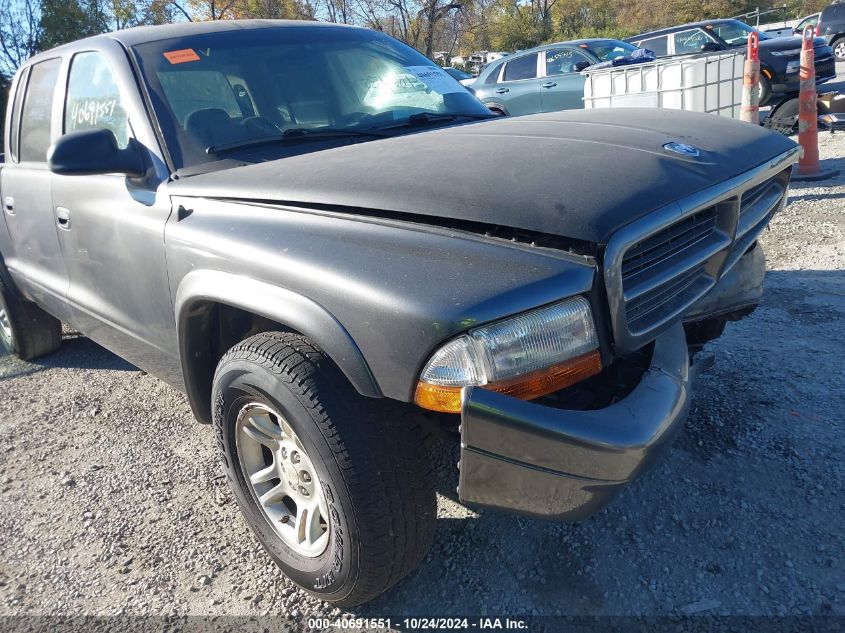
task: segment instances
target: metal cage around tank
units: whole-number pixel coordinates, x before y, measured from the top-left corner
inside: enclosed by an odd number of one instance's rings
[[[585,82],[583,99],[585,108],[632,107],[658,107],[703,112],[739,119],[742,91],[743,71],[746,52],[742,49],[731,51],[667,57],[648,62],[621,66],[584,70]]]

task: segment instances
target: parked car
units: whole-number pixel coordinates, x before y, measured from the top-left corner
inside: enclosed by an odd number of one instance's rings
[[[838,61],[845,61],[845,3],[834,3],[823,9],[818,20],[816,34],[821,37],[833,48],[835,56]]]
[[[429,453],[434,435],[460,446],[459,498],[465,503],[556,520],[577,520],[597,512],[665,450],[688,416],[693,378],[707,363],[690,353],[753,309],[761,296],[765,262],[756,237],[784,204],[797,145],[763,128],[702,114],[652,109],[605,111],[554,113],[516,119],[495,117],[465,89],[421,54],[378,31],[324,23],[224,20],[127,29],[61,46],[25,61],[13,80],[5,130],[6,162],[0,171],[0,342],[23,360],[57,351],[64,322],[185,393],[197,420],[213,424],[213,439],[235,499],[257,539],[290,579],[317,597],[343,606],[357,605],[386,591],[422,561],[433,538],[437,505]],[[48,417],[35,420],[58,442],[64,429]],[[105,420],[102,441],[122,441]]]
[[[746,46],[748,37],[754,29],[740,20],[726,19],[699,22],[681,25],[637,35],[625,40],[638,46],[652,50],[659,56],[675,55],[717,51]],[[799,75],[801,42],[796,38],[772,38],[763,33],[759,33],[759,53],[761,68],[760,104],[764,105],[777,98],[796,95],[799,91]],[[821,84],[836,77],[834,53],[822,38],[816,38],[814,42],[816,83]]]
[[[583,90],[585,79],[580,72],[591,65],[631,54],[638,47],[622,41],[607,39],[586,39],[550,44],[520,52],[491,64],[483,70],[472,86],[477,97],[495,113],[503,115],[518,115],[583,108]]]
[[[471,84],[475,81],[475,77],[459,69],[452,67],[443,67],[443,70],[452,77],[461,83],[462,85],[467,86]]]

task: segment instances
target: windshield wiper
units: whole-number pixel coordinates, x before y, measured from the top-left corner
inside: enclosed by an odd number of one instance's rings
[[[207,147],[204,151],[208,154],[216,154],[239,149],[279,143],[284,143],[306,139],[357,137],[383,138],[389,135],[376,130],[360,130],[349,128],[334,128],[322,127],[320,128],[290,128],[286,130],[279,136],[271,136],[244,140]]]
[[[483,120],[498,117],[491,112],[489,115],[483,114],[459,114],[441,113],[421,112],[412,115],[403,121],[396,123],[376,128],[378,130],[388,130],[407,127],[422,126],[429,124],[436,123],[448,122],[460,119]]]

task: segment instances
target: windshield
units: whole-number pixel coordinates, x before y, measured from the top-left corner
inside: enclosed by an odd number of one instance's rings
[[[618,58],[629,56],[639,47],[622,41],[608,40],[581,45],[589,51],[602,62],[607,61],[611,61]]]
[[[746,44],[750,33],[754,31],[752,27],[738,20],[732,20],[730,21],[708,24],[705,28],[713,32],[726,43],[732,46]],[[769,39],[769,36],[761,32],[759,34],[759,40]]]
[[[293,138],[286,130],[332,130],[336,138],[343,138],[343,130],[358,141],[379,137],[360,134],[366,130],[401,127],[402,122],[449,121],[448,115],[491,116],[488,110],[462,85],[416,51],[383,34],[363,29],[314,25],[214,32],[142,44],[133,48],[151,96],[155,112],[177,170],[216,160],[214,148],[260,147],[263,152],[280,151],[277,145],[267,140]],[[326,139],[329,134],[312,134],[307,139]],[[237,148],[229,153],[237,158]]]

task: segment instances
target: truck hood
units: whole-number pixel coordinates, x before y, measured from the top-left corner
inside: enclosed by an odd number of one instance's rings
[[[592,109],[496,119],[352,145],[184,178],[170,184],[172,195],[244,200],[362,213],[369,211],[423,221],[427,217],[509,227],[603,244],[618,228],[682,197],[745,172],[796,146],[790,139],[759,127],[711,115],[660,109]],[[691,145],[700,151],[699,157],[682,156],[663,148],[670,141]]]

